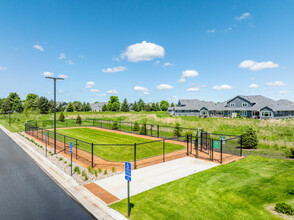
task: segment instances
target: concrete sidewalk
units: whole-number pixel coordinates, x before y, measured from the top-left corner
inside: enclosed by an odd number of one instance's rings
[[[155,187],[190,175],[216,166],[220,164],[190,157],[185,157],[175,160],[166,162],[135,170],[132,170],[131,194],[131,196],[138,194]],[[106,190],[118,198],[123,199],[127,198],[127,182],[125,179],[125,174],[123,173],[118,175],[103,179],[94,183]]]

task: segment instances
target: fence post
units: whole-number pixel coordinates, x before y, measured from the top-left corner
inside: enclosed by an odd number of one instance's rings
[[[153,125],[151,125],[151,138],[152,136],[152,129]]]
[[[134,143],[134,168],[135,170],[137,166],[136,165],[136,143]]]
[[[132,128],[132,122],[130,122],[131,124],[131,133],[133,133]]]
[[[242,156],[242,134],[240,137],[240,156]]]
[[[38,126],[37,129],[37,141],[38,139],[38,132],[39,134],[38,130]]]
[[[93,128],[94,126],[94,119],[92,119],[93,121]]]
[[[159,125],[157,125],[157,136],[159,139]]]
[[[78,153],[77,148],[77,138],[76,141],[76,160],[77,158],[77,153],[78,155],[77,151]]]
[[[93,143],[92,144],[92,154],[91,155],[92,159],[91,157],[92,163],[92,164],[91,164],[93,169],[94,165],[93,167]]]
[[[203,130],[201,130],[200,141],[201,139],[201,152],[203,148],[203,140],[202,142],[203,136]]]
[[[66,136],[64,136],[64,153],[65,151],[66,140]]]
[[[145,132],[145,137],[147,134],[147,128],[146,124],[144,124]]]
[[[221,138],[220,142],[221,141],[220,145],[222,146],[220,146],[221,150],[220,148],[221,154],[220,153],[221,156],[220,155],[221,158],[220,164],[221,163],[222,165],[222,150],[223,144],[223,140]]]
[[[192,147],[193,143],[193,137],[191,133],[190,138],[190,154],[194,153],[192,151],[193,145]]]
[[[42,143],[43,141],[43,133],[44,129],[42,129]]]
[[[212,152],[211,154],[212,162],[214,158],[213,157],[214,150],[213,145],[213,137],[211,140],[212,144],[211,142],[211,150],[212,148],[211,152]]]
[[[165,162],[165,139],[163,139],[163,162]]]
[[[186,139],[187,149],[187,157],[189,154],[189,144],[188,135],[186,135]]]

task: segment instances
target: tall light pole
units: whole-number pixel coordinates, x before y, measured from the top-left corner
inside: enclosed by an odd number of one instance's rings
[[[64,80],[64,78],[52,77],[46,77],[44,78],[51,79],[54,81],[54,154],[56,154],[56,81],[59,80]]]

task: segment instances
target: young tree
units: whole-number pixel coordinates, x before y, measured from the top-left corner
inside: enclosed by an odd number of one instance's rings
[[[114,130],[118,130],[119,128],[118,122],[114,121],[112,125],[112,129]]]
[[[145,107],[145,104],[143,100],[141,98],[138,102],[138,111],[144,111]]]
[[[136,101],[135,101],[132,106],[131,110],[136,111],[137,113],[138,109],[138,106]]]
[[[134,124],[133,131],[139,131],[140,129],[140,127],[138,123],[136,121]]]
[[[10,110],[11,112],[11,104],[9,99],[8,98],[4,99],[4,100],[2,104],[2,111],[4,114],[9,113]]]
[[[121,111],[125,112],[129,112],[129,106],[127,102],[127,101],[126,97],[123,102],[121,107]]]
[[[119,111],[120,109],[120,103],[116,102],[115,101],[112,105],[112,106],[111,110],[114,111]]]
[[[241,139],[238,139],[238,143],[240,144],[242,139],[242,147],[245,148],[249,149],[253,149],[257,148],[258,142],[258,140],[257,135],[255,130],[252,130],[254,129],[250,127],[250,128],[245,131],[241,136]]]
[[[65,117],[62,111],[61,114],[59,116],[58,120],[62,122],[65,120]]]
[[[74,107],[74,111],[80,112],[81,110],[82,112],[83,107],[82,103],[78,101],[74,101],[73,103]]]
[[[145,111],[150,111],[151,110],[151,106],[148,104],[146,104],[144,108]]]
[[[174,103],[171,103],[171,107],[175,107]]]
[[[87,104],[85,106],[84,111],[88,112],[92,110],[90,105],[88,101]]]
[[[74,110],[74,105],[72,103],[68,103],[67,108],[66,106],[66,111],[69,112],[73,112]]]
[[[47,98],[42,96],[38,99],[38,109],[39,109],[41,114],[47,114],[50,106],[49,107],[49,102]]]
[[[64,110],[64,109],[61,103],[59,103],[56,109],[57,112],[63,112]]]
[[[106,104],[105,104],[102,106],[102,110],[103,112],[108,111],[108,108]]]
[[[162,111],[167,111],[169,106],[169,103],[167,101],[163,100],[160,102],[160,107]]]
[[[109,101],[108,104],[108,110],[113,111],[118,111],[120,108],[120,103],[118,97],[119,96],[111,96]]]
[[[16,106],[15,111],[18,113],[22,113],[24,109],[23,106],[22,102],[19,102]]]
[[[159,103],[156,103],[156,111],[161,111],[161,109]]]
[[[76,124],[82,124],[82,120],[79,114],[76,119]]]
[[[154,103],[152,103],[151,108],[150,110],[153,111],[157,111],[156,104]]]

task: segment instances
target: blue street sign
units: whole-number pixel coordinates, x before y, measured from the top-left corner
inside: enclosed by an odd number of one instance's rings
[[[131,163],[127,162],[125,162],[125,178],[126,180],[131,181]]]
[[[47,133],[45,133],[45,141],[47,141]]]
[[[72,155],[72,148],[73,146],[72,142],[70,142],[70,152]]]

